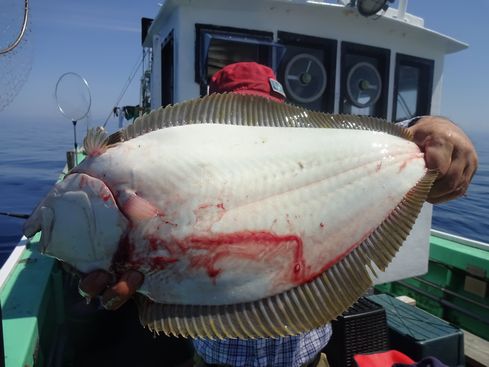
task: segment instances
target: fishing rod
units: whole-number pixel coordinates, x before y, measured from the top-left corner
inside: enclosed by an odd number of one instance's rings
[[[119,105],[120,102],[124,96],[127,90],[131,84],[138,70],[140,65],[143,63],[146,52],[146,51],[143,50],[143,54],[141,58],[138,58],[138,59],[131,72],[128,79],[114,105],[114,107]],[[109,120],[113,113],[113,108],[112,108],[104,123],[101,127],[105,128]]]
[[[27,219],[31,216],[28,214],[14,213],[4,212],[0,212],[0,215],[12,217],[22,219]]]

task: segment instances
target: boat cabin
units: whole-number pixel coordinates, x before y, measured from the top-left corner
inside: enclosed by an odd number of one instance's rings
[[[372,15],[362,15],[353,1],[326,2],[320,1],[250,0],[246,1],[212,0],[165,0],[155,20],[143,19],[143,46],[148,52],[142,87],[142,105],[151,109],[205,95],[209,80],[216,71],[228,64],[241,61],[255,61],[273,68],[285,90],[289,102],[311,109],[332,113],[371,115],[393,121],[399,121],[413,116],[440,113],[440,107],[444,55],[467,48],[465,44],[424,27],[424,20],[406,12],[407,0],[401,1],[398,9],[388,8]]]

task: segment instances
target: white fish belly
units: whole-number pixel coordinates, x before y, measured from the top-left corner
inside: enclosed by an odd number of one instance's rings
[[[119,259],[128,267],[137,268],[146,275],[142,291],[157,302],[187,304],[229,304],[255,300],[279,293],[314,279],[361,243],[392,211],[426,173],[423,155],[415,144],[404,139],[383,133],[355,130],[304,128],[276,128],[202,124],[168,128],[152,132],[120,144],[95,159],[89,159],[79,169],[106,182],[123,213],[131,220],[131,230],[122,243]],[[136,196],[155,209],[151,215],[133,215],[134,205],[126,205]]]

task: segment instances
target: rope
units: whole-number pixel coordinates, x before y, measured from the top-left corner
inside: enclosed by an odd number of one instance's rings
[[[118,106],[121,100],[124,96],[132,81],[139,67],[142,63],[144,59],[145,53],[143,49],[143,54],[141,58],[137,61],[131,72],[129,77],[120,94],[114,106],[110,111],[103,125],[104,129],[105,128],[111,116],[112,116],[113,110],[116,106]]]

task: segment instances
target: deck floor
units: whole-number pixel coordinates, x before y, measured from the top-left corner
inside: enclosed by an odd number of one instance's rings
[[[463,329],[464,337],[464,351],[466,359],[466,367],[485,367],[489,366],[489,342]]]

